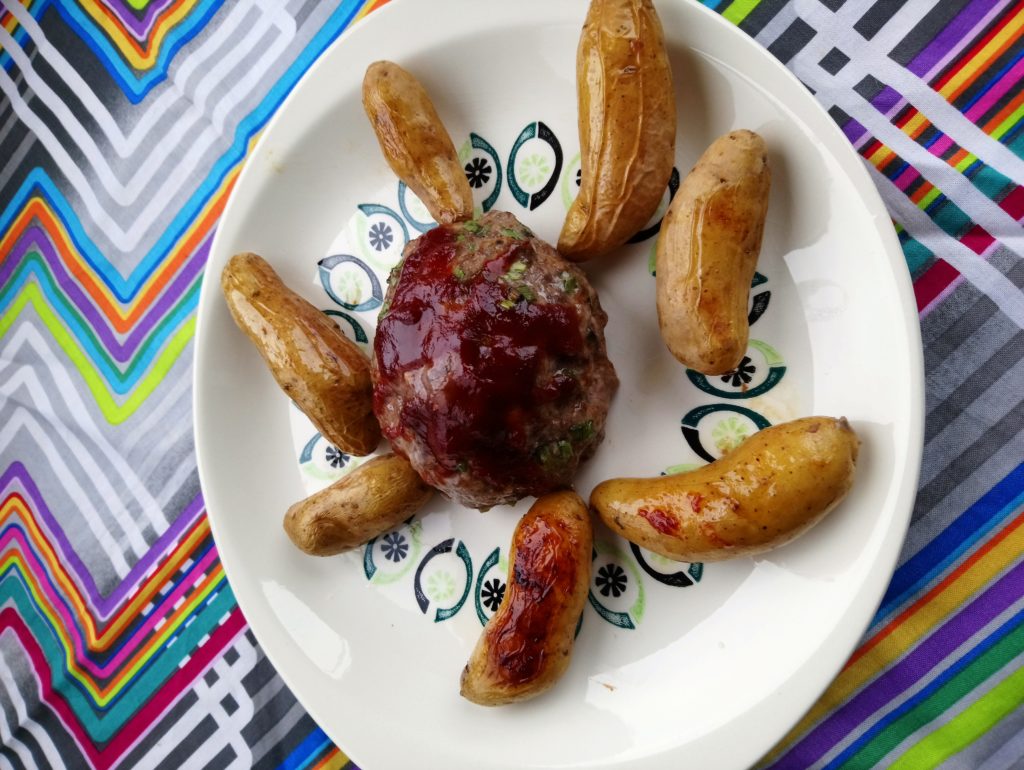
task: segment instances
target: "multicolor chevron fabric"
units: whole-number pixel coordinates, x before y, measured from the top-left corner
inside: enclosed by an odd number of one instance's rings
[[[225,579],[204,513],[191,436],[191,370],[196,301],[212,233],[246,155],[290,89],[328,44],[384,0],[0,0],[0,767],[147,768],[181,767],[338,768],[352,765],[303,711],[259,649]],[[890,211],[914,282],[924,339],[927,392],[926,448],[913,524],[888,592],[862,643],[823,698],[761,764],[773,768],[965,768],[991,770],[1024,766],[1024,162],[1024,0],[705,0],[785,63],[820,100],[864,159]]]

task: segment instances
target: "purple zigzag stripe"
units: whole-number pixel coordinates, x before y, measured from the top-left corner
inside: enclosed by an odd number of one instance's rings
[[[0,477],[0,487],[5,498],[13,487],[29,499],[33,511],[43,523],[48,531],[55,547],[74,572],[98,619],[105,621],[114,614],[137,583],[165,554],[181,536],[199,517],[205,508],[201,494],[197,494],[170,526],[152,545],[146,553],[131,569],[118,586],[106,598],[99,591],[88,569],[81,560],[68,540],[62,528],[47,506],[39,489],[22,463],[16,460]]]
[[[173,0],[155,0],[147,5],[141,17],[136,16],[134,11],[122,0],[101,0],[102,4],[117,15],[126,28],[130,29],[138,41],[143,43],[151,31],[155,17],[165,8],[173,2]]]
[[[175,606],[191,593],[216,563],[218,556],[216,550],[211,548],[199,559],[191,564],[181,580],[174,584],[164,597],[160,595],[151,610],[137,613],[135,617],[137,621],[129,625],[132,633],[119,635],[112,652],[104,662],[97,663],[67,597],[59,593],[55,598],[54,609],[68,634],[74,659],[96,679],[105,678],[117,673],[127,660],[159,627],[174,612]],[[39,558],[22,526],[16,525],[3,528],[0,545],[4,550],[12,543],[20,553],[30,574],[46,579],[49,573],[46,565]],[[19,579],[27,587],[28,574]]]
[[[149,332],[189,287],[200,273],[206,262],[212,239],[212,234],[205,239],[146,313],[136,323],[123,341],[118,340],[105,317],[93,304],[91,300],[78,283],[67,271],[45,230],[37,225],[26,230],[8,257],[0,265],[0,288],[5,284],[28,252],[34,249],[41,253],[59,287],[85,317],[92,328],[115,360],[122,363],[129,361]]]

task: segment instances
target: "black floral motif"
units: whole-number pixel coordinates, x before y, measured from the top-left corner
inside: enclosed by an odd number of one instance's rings
[[[476,188],[480,188],[487,183],[492,173],[492,169],[489,163],[483,158],[477,157],[464,166],[467,179],[472,187]]]
[[[386,558],[391,560],[397,563],[407,557],[409,548],[405,537],[397,532],[393,532],[384,536],[382,544],[382,549]]]
[[[756,370],[756,368],[749,357],[744,356],[737,368],[721,377],[722,381],[736,387],[750,383]]]
[[[599,589],[601,594],[606,597],[610,594],[615,598],[619,597],[625,590],[627,585],[628,579],[626,574],[622,567],[616,564],[606,564],[598,569],[597,577],[595,582]]]
[[[493,612],[497,611],[504,597],[506,587],[504,583],[497,578],[493,578],[485,582],[481,590],[481,600],[484,605]]]
[[[578,169],[576,173],[576,177],[575,179],[577,187],[581,187],[582,173],[582,169]]]
[[[329,445],[325,451],[325,459],[332,468],[339,468],[344,467],[351,458],[349,455],[343,452],[333,445]]]
[[[382,251],[389,247],[393,240],[392,228],[383,222],[379,222],[371,226],[369,233],[369,238],[371,246],[378,251]]]

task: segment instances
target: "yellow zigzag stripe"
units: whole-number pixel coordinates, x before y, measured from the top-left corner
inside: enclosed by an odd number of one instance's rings
[[[191,317],[172,335],[146,375],[123,403],[118,403],[103,377],[53,313],[36,283],[27,283],[16,299],[0,319],[0,337],[5,336],[27,305],[31,304],[57,343],[75,366],[107,421],[115,425],[124,422],[138,409],[164,378],[193,338],[195,331],[195,318]]]

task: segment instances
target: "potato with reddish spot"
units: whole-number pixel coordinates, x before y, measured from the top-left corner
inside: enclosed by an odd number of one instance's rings
[[[589,503],[609,528],[634,543],[666,557],[682,561],[716,561],[759,553],[781,546],[803,533],[833,509],[846,495],[852,484],[860,442],[845,418],[810,417],[770,427],[752,436],[722,459],[691,472],[648,479],[616,479],[603,482],[593,490]]]
[[[670,535],[678,532],[679,526],[676,518],[660,509],[639,508],[638,515],[646,520],[659,532],[663,534]]]
[[[569,666],[577,625],[588,595],[593,536],[590,515],[584,502],[573,491],[560,491],[539,498],[519,523],[512,538],[507,589],[501,605],[486,626],[462,674],[461,695],[479,705],[495,706],[533,698],[553,686]]]

